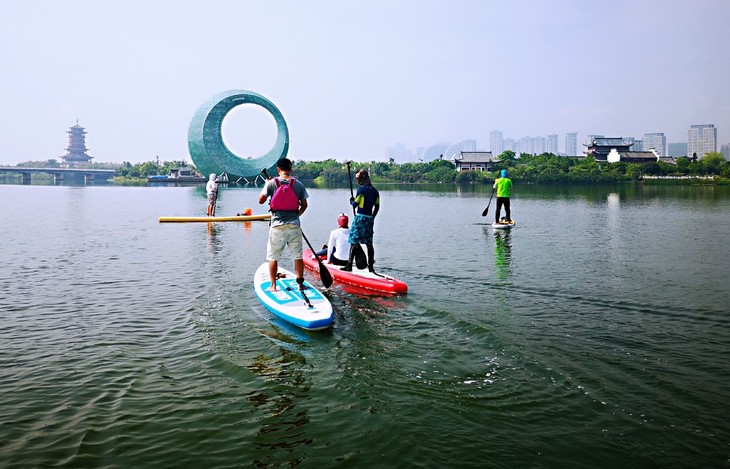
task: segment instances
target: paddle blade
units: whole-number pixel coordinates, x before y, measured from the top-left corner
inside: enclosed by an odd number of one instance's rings
[[[332,277],[329,271],[325,266],[322,261],[318,256],[317,258],[319,268],[320,278],[325,288],[329,288],[332,285],[333,281]],[[312,253],[316,252],[307,238],[302,231],[301,233],[303,238],[310,249]]]
[[[364,251],[362,247],[358,243],[355,247],[355,262],[358,269],[365,269],[367,266],[367,259]]]
[[[485,209],[482,213],[483,218],[484,217],[487,215],[489,208],[491,204],[491,201],[494,195],[496,188],[493,188],[493,190],[490,196],[490,198],[486,208]]]
[[[333,284],[333,280],[331,275],[329,271],[319,258],[318,258],[320,278],[325,288],[329,288]]]

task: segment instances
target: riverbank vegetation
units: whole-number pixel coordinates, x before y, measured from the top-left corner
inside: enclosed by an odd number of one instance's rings
[[[600,163],[591,156],[579,159],[559,156],[549,153],[516,156],[513,151],[506,151],[498,156],[499,163],[493,166],[491,171],[456,171],[455,164],[448,160],[440,159],[429,162],[410,163],[380,162],[354,162],[351,166],[351,174],[362,167],[368,169],[374,183],[431,183],[490,184],[502,169],[507,169],[512,180],[525,183],[571,183],[580,184],[611,183],[625,181],[642,181],[651,183],[708,184],[730,184],[730,163],[726,162],[720,153],[712,152],[699,159],[677,158],[675,164],[668,164],[661,161],[649,163]],[[320,161],[295,161],[295,177],[323,184],[347,184],[350,176],[346,165],[333,159]],[[160,162],[156,160],[134,164],[127,162],[121,164],[95,163],[84,167],[116,170],[115,181],[141,180],[156,174],[169,174],[171,169],[188,166],[184,161]],[[31,167],[59,167],[59,163],[55,160],[20,163],[16,166]]]
[[[500,162],[492,167],[492,171],[456,171],[455,165],[451,161],[439,159],[426,163],[407,163],[401,164],[380,162],[354,163],[351,169],[368,168],[373,182],[392,183],[491,183],[501,169],[507,169],[510,178],[516,181],[534,183],[610,183],[624,181],[636,181],[652,177],[668,177],[689,183],[730,178],[730,164],[724,160],[720,153],[709,153],[700,159],[678,158],[675,165],[662,162],[644,163],[599,163],[591,156],[581,159],[562,157],[547,153],[539,155],[522,155],[518,158],[513,151],[505,151],[499,157]],[[345,165],[333,159],[316,162],[296,161],[295,171],[299,178],[324,183],[348,183],[348,172]]]
[[[169,175],[171,170],[175,168],[182,168],[188,166],[186,162],[182,161],[161,162],[157,161],[150,161],[142,163],[134,164],[125,161],[116,171],[115,180],[124,180],[145,179],[149,176],[158,175]]]

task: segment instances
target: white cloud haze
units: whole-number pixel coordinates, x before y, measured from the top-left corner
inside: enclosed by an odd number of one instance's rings
[[[350,2],[334,1],[102,1],[80,0],[72,2],[0,0],[0,61],[2,68],[0,94],[0,164],[57,158],[65,153],[66,130],[77,121],[87,129],[89,153],[98,162],[190,159],[187,152],[187,130],[194,112],[208,98],[228,89],[247,89],[264,95],[280,108],[290,129],[290,154],[294,159],[385,160],[387,148],[399,142],[410,148],[476,138],[479,149],[489,149],[489,131],[500,130],[509,138],[558,134],[562,149],[566,132],[578,132],[579,142],[588,134],[643,137],[644,132],[665,132],[668,143],[685,141],[689,125],[712,123],[718,128],[718,143],[730,143],[730,88],[727,83],[730,3],[724,0],[560,0],[556,1],[422,0]],[[241,106],[227,116],[224,138],[236,155],[259,156],[273,144],[276,127],[267,112],[255,106]]]

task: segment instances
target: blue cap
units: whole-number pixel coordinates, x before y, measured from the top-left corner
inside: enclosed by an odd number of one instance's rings
[[[508,172],[507,171],[506,169],[502,169],[500,175],[500,177],[504,178],[507,177]]]

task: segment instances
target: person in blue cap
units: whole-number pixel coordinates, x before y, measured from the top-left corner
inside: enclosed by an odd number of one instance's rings
[[[507,177],[508,173],[507,169],[502,169],[500,173],[500,177],[496,179],[493,187],[496,191],[497,198],[496,200],[495,223],[507,223],[511,223],[510,198],[512,185],[512,181]],[[505,209],[505,218],[500,222],[500,216],[502,205]]]

